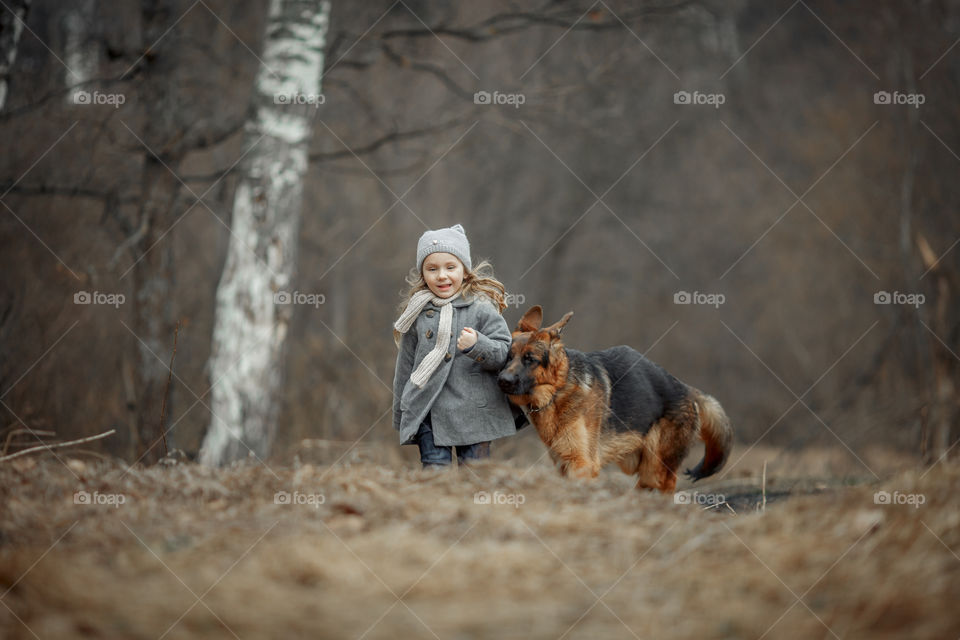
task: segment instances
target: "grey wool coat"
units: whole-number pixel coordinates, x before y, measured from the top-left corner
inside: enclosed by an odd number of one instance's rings
[[[507,359],[511,337],[506,321],[485,296],[466,300],[461,297],[451,302],[454,311],[447,354],[422,388],[417,388],[410,380],[410,374],[434,347],[439,327],[440,309],[432,303],[428,303],[400,342],[394,381],[393,423],[399,434],[401,444],[413,444],[419,426],[429,411],[435,444],[439,446],[468,445],[516,434],[516,428],[507,398],[497,385],[497,375]],[[465,353],[455,345],[463,327],[471,327],[477,331],[477,342]]]

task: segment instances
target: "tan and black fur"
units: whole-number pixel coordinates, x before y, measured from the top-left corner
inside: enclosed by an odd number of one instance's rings
[[[697,437],[706,443],[705,456],[695,468],[685,472],[696,481],[720,470],[730,453],[733,429],[721,405],[712,397],[682,382],[630,347],[623,346],[587,353],[564,347],[559,335],[573,313],[569,312],[556,324],[541,329],[542,308],[535,305],[524,314],[513,333],[509,359],[497,378],[501,388],[524,413],[537,430],[562,474],[587,478],[596,477],[601,467],[615,461],[626,475],[638,475],[637,488],[674,492],[678,468]]]

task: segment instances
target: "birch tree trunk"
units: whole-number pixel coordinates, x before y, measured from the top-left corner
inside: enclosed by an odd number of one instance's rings
[[[65,82],[67,90],[77,85],[82,86],[97,75],[99,68],[99,50],[93,34],[94,8],[92,0],[74,0],[74,4],[64,17],[65,42],[64,47],[64,61],[67,68]],[[64,98],[69,104],[74,103],[74,93],[69,90]]]
[[[4,107],[7,95],[9,78],[16,56],[19,42],[26,16],[31,0],[17,0],[7,4],[9,10],[5,9],[0,13],[0,112]]]
[[[294,270],[312,116],[316,106],[297,104],[302,99],[318,101],[330,4],[316,0],[270,0],[262,65],[255,80],[252,116],[246,125],[244,151],[251,148],[242,166],[234,200],[232,230],[224,269],[217,290],[210,368],[212,390],[211,421],[200,452],[200,462],[215,466],[247,456],[249,451],[262,458],[268,455],[275,435],[284,343],[293,306],[275,303],[275,294],[289,292]]]

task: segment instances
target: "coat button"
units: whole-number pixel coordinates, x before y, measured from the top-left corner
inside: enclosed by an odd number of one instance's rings
[[[447,352],[444,357],[444,361],[450,361],[452,357],[452,354],[449,352]]]
[[[433,333],[431,329],[428,329],[425,334],[425,336],[428,340],[429,339],[433,337]]]
[[[481,356],[477,358],[477,362],[482,362],[484,361],[484,357],[482,356]]]
[[[434,311],[432,310],[427,310],[426,312],[426,316],[432,318],[434,315]]]

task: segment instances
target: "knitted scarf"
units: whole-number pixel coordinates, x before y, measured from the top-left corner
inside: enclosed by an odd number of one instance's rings
[[[416,387],[422,388],[440,364],[450,343],[452,328],[453,307],[449,304],[459,296],[460,291],[448,298],[435,297],[429,289],[424,289],[414,294],[401,315],[395,323],[394,328],[401,333],[406,333],[412,326],[425,305],[431,302],[440,307],[439,326],[435,345],[411,374],[410,379]]]

